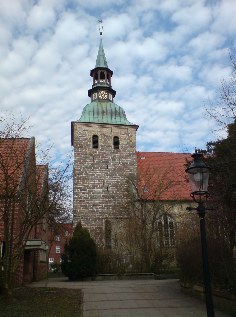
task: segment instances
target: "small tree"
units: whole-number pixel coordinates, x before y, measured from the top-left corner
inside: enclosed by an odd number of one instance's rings
[[[61,266],[63,274],[64,274],[71,280],[79,280],[87,277],[91,277],[95,275],[96,271],[96,246],[94,240],[90,236],[88,230],[82,227],[81,223],[78,223],[75,228],[72,239],[65,245],[64,254],[62,254],[62,262]]]
[[[236,277],[236,259],[235,255],[236,245],[236,167],[236,100],[236,51],[233,51],[230,57],[232,66],[231,78],[227,81],[223,81],[221,86],[219,100],[209,107],[209,105],[207,111],[211,118],[215,120],[221,130],[227,133],[225,137],[213,142],[209,142],[207,145],[208,152],[205,158],[206,163],[211,169],[209,188],[210,197],[209,204],[213,211],[207,213],[206,219],[207,223],[207,238],[209,253],[209,260],[212,282],[215,287],[225,289],[235,293]],[[198,263],[200,258],[199,247],[199,233],[193,232],[190,234],[188,231],[189,225],[181,228],[183,237],[188,237],[188,242],[186,239],[180,240],[177,253],[178,260],[182,273],[183,280],[190,282],[202,282],[202,277],[199,271]]]
[[[236,97],[235,99],[236,93],[236,49],[233,49],[230,53],[230,57],[231,67],[232,71],[229,80],[222,80],[219,98],[212,102],[206,106],[206,111],[211,119],[213,119],[218,126],[221,131],[220,132],[225,131],[229,125],[235,120],[236,116]],[[219,134],[222,135],[222,133]]]
[[[168,267],[174,260],[174,243],[175,228],[174,221],[169,215],[173,206],[164,202],[163,198],[171,188],[174,193],[174,183],[171,176],[173,168],[170,166],[159,168],[147,164],[139,170],[136,176],[130,176],[127,180],[127,190],[123,205],[116,207],[126,211],[126,218],[118,228],[117,224],[114,229],[112,242],[114,249],[118,254],[122,254],[127,267],[129,271],[142,272],[156,272]],[[167,246],[164,240],[167,232],[171,241]],[[172,228],[168,228],[168,224],[163,220],[172,219]],[[173,192],[172,196],[176,196]]]
[[[212,281],[218,286],[229,289],[235,288],[236,278],[236,272],[235,268],[236,260],[235,258],[236,242],[236,168],[235,161],[236,163],[236,118],[234,122],[228,125],[227,129],[228,135],[225,139],[208,144],[211,150],[207,162],[211,169],[211,175],[209,187],[209,190],[211,194],[211,204],[214,208],[214,212],[208,215],[209,221],[208,227],[210,239],[209,240],[210,248],[217,251],[217,258],[213,251],[211,256],[212,266]]]
[[[210,260],[212,263],[212,280],[218,286],[230,289],[235,289],[236,277],[236,272],[235,268],[236,262],[235,252],[236,248],[236,169],[235,161],[236,153],[236,51],[235,49],[230,52],[230,58],[232,71],[229,80],[222,80],[219,99],[214,102],[207,110],[208,114],[218,123],[219,128],[224,131],[225,137],[213,142],[207,144],[209,153],[207,163],[211,169],[211,174],[209,187],[209,191],[211,195],[211,207],[214,207],[214,212],[208,215],[209,223],[208,227],[210,239],[209,239],[209,249],[217,250],[218,259],[215,256],[213,251]]]

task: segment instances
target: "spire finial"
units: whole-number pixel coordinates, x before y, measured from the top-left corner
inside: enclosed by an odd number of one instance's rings
[[[108,68],[108,67],[104,51],[103,46],[102,40],[103,30],[103,24],[102,26],[103,21],[102,20],[98,20],[99,25],[100,39],[99,49],[96,62],[96,66],[94,67],[101,67]]]
[[[99,26],[99,31],[101,37],[103,34],[103,20],[101,19],[102,20],[98,20]]]

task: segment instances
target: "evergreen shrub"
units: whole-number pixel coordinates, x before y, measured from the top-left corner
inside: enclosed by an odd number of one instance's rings
[[[69,242],[65,244],[64,254],[62,256],[62,261],[61,265],[62,273],[66,276],[71,280],[80,280],[89,277],[93,277],[96,273],[96,246],[94,240],[90,236],[88,230],[82,227],[81,223],[78,223],[74,230],[73,236]]]

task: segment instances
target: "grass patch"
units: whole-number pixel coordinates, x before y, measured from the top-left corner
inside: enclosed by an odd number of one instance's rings
[[[78,317],[82,316],[82,294],[80,290],[76,289],[45,288],[39,288],[23,287],[15,290],[14,293],[14,297],[9,301],[5,300],[4,298],[0,297],[0,316],[3,317],[74,317]]]

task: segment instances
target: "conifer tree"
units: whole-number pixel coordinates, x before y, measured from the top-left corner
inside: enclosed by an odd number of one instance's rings
[[[95,275],[96,271],[96,246],[94,240],[90,236],[88,230],[82,227],[81,223],[78,223],[75,228],[72,239],[65,245],[64,253],[62,256],[62,262],[61,266],[63,274],[64,274],[71,280],[79,280],[87,277],[91,277]]]

